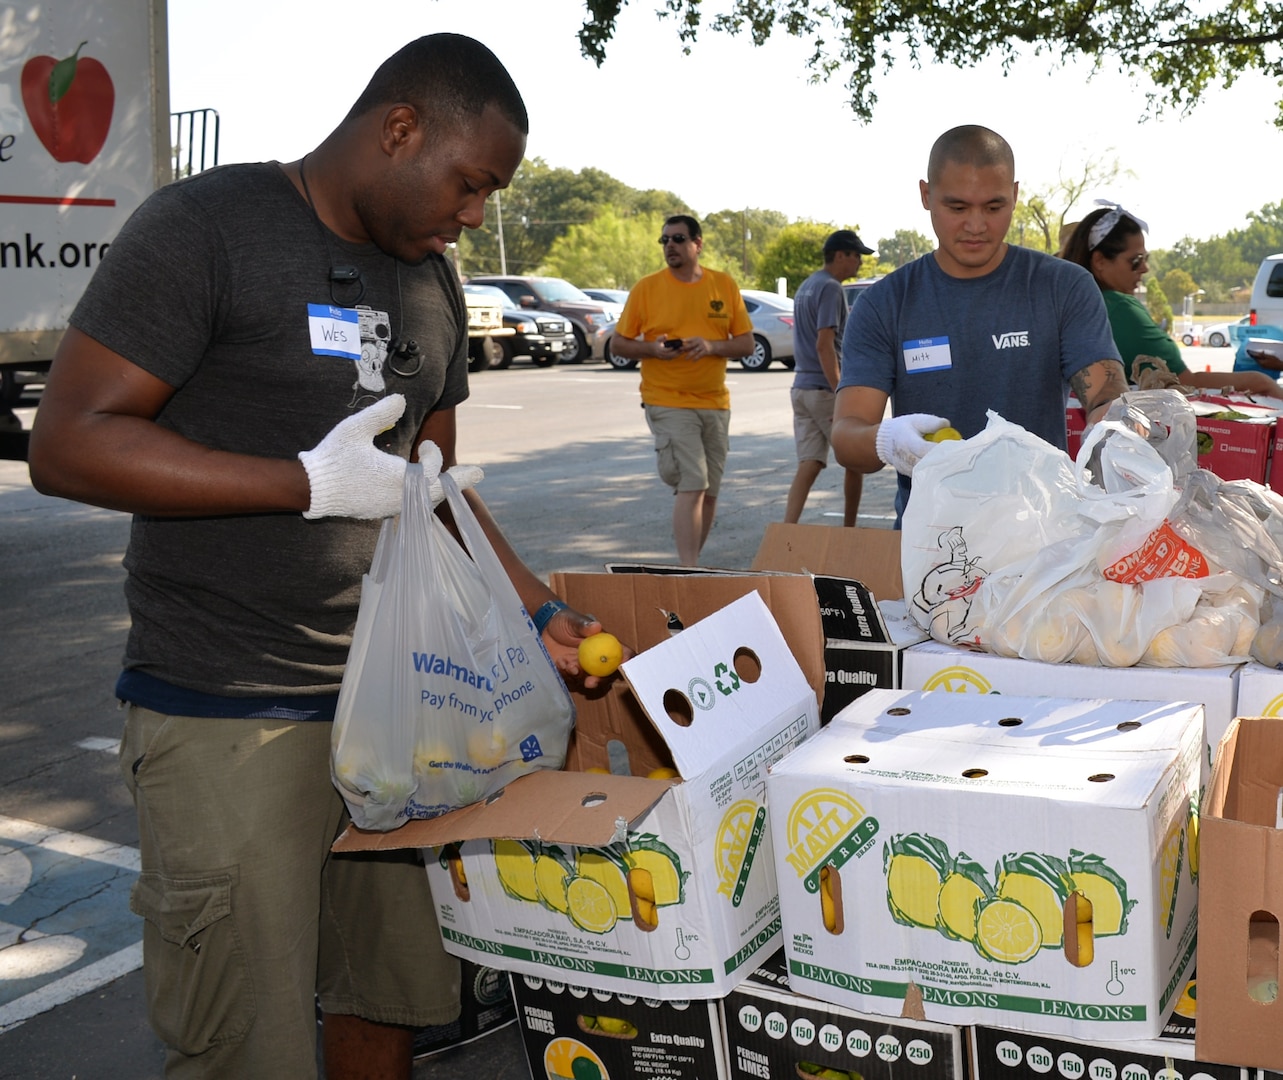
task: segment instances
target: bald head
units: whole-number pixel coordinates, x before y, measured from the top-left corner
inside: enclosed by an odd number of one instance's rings
[[[937,181],[946,164],[950,162],[976,168],[1005,167],[1014,179],[1014,155],[1010,146],[1004,138],[990,129],[977,125],[961,125],[944,132],[933,144],[928,160],[927,181],[932,184]]]

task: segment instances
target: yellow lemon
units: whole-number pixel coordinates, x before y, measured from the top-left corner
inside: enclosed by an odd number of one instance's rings
[[[936,431],[923,436],[927,441],[934,442],[938,442],[956,440],[961,440],[962,436],[958,430],[951,426],[946,426]]]
[[[680,779],[680,775],[677,770],[670,767],[660,767],[650,771],[647,775],[647,778],[656,780],[665,779]]]
[[[581,669],[587,674],[600,677],[611,675],[617,670],[623,659],[622,645],[614,635],[602,632],[582,640],[578,649],[578,658]]]

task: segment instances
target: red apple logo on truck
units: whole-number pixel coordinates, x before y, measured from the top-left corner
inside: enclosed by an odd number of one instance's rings
[[[110,126],[114,105],[114,88],[111,78],[102,63],[92,58],[80,58],[79,54],[87,42],[82,42],[71,55],[59,60],[47,55],[31,57],[24,66],[21,77],[21,90],[25,108],[33,128],[42,143],[54,159],[60,162],[90,163],[102,149]]]

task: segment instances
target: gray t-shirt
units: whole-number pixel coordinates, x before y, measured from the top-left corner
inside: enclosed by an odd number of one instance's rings
[[[944,417],[967,439],[985,427],[989,408],[1063,450],[1067,444],[1065,413],[1070,377],[1095,361],[1119,358],[1099,288],[1089,273],[1076,264],[1011,245],[998,269],[980,278],[954,278],[942,271],[932,253],[917,259],[868,288],[850,314],[843,337],[841,386],[868,386],[890,394],[894,414],[927,413]],[[907,503],[908,478],[901,476],[897,507]]]
[[[71,317],[72,325],[176,389],[156,421],[202,445],[257,456],[289,459],[317,444],[338,422],[392,392],[404,393],[409,401],[402,421],[376,441],[405,458],[428,412],[453,407],[467,397],[467,314],[457,276],[444,257],[432,256],[416,267],[400,264],[374,247],[349,245],[323,228],[275,162],[222,167],[160,189],[137,211],[118,236]],[[132,620],[124,667],[200,693],[234,696],[334,693],[339,686],[356,616],[362,576],[368,569],[381,523],[339,519],[305,520],[298,512],[194,518],[135,516],[126,558],[126,594]],[[393,373],[386,346],[389,335],[416,339],[423,366],[409,377]],[[361,356],[341,355],[352,343],[333,350],[331,305],[353,312]],[[361,273],[361,287],[329,281],[332,265],[355,266]],[[393,356],[396,368],[410,373],[415,360]]]
[[[793,387],[799,389],[829,389],[830,385],[820,363],[816,343],[818,332],[825,328],[834,328],[835,343],[841,371],[841,343],[847,316],[847,309],[841,283],[826,270],[822,269],[811,274],[796,291],[794,303],[794,356],[795,362]]]

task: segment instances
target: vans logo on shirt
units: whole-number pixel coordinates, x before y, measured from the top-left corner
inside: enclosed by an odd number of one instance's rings
[[[1027,347],[1030,343],[1028,330],[1006,332],[1000,335],[991,335],[994,346],[997,350],[1019,347]]]

